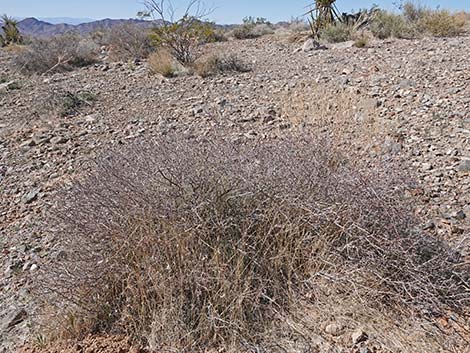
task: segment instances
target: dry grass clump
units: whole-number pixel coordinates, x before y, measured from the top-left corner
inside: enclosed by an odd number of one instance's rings
[[[128,24],[118,26],[114,27],[106,33],[104,33],[102,41],[109,47],[109,51],[110,59],[114,61],[142,60],[148,57],[152,51],[153,47],[150,40],[148,31],[139,26]]]
[[[247,72],[252,69],[243,61],[234,54],[227,55],[211,54],[213,55],[204,56],[200,58],[194,63],[193,68],[196,74],[202,77],[212,76],[218,73],[229,72]]]
[[[461,16],[453,14],[446,10],[436,10],[438,11],[433,11],[424,16],[420,22],[425,31],[436,37],[454,37],[460,35],[464,32],[465,20]]]
[[[380,10],[373,20],[370,29],[375,36],[381,39],[392,37],[399,38],[413,38],[425,34],[438,37],[453,37],[462,34],[465,30],[466,18],[460,13],[453,14],[446,10],[434,10],[411,1],[407,1],[401,6],[402,14],[395,14]]]
[[[363,48],[367,47],[367,46],[369,42],[368,38],[362,35],[363,36],[358,37],[354,42],[354,46],[358,48]]]
[[[109,154],[98,160],[62,198],[54,213],[56,221],[50,224],[58,236],[60,252],[55,263],[45,270],[40,284],[47,291],[40,296],[50,305],[54,302],[54,318],[48,318],[48,323],[59,324],[56,333],[70,335],[82,335],[91,332],[124,333],[158,351],[174,348],[183,351],[195,351],[220,346],[237,350],[244,344],[258,346],[275,318],[288,312],[295,306],[294,299],[301,296],[315,304],[315,294],[327,279],[339,290],[373,307],[401,307],[405,311],[418,309],[422,313],[437,313],[447,306],[458,310],[468,304],[468,265],[447,245],[418,231],[411,209],[403,197],[403,181],[394,179],[393,172],[348,161],[329,146],[310,137],[292,138],[270,142],[234,144],[215,138],[207,143],[173,137],[144,145],[135,145]]]
[[[155,52],[150,55],[148,60],[149,66],[152,72],[160,74],[165,77],[170,78],[176,76],[180,70],[181,65],[172,56],[168,50],[161,49]]]
[[[23,72],[30,74],[35,73],[41,74],[68,71],[74,70],[74,68],[86,66],[97,62],[99,50],[96,44],[92,41],[73,34],[69,34],[46,39],[36,39],[24,50],[18,53],[14,61],[16,66],[20,68]]]

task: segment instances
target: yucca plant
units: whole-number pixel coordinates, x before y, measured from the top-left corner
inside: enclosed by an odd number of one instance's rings
[[[314,4],[311,5],[312,9],[306,13],[310,16],[309,22],[311,30],[314,37],[320,37],[320,31],[337,20],[341,21],[338,11],[335,4],[336,0],[316,0]]]
[[[6,46],[12,44],[20,44],[24,41],[18,28],[18,22],[12,18],[6,15],[2,15],[1,19],[3,23],[2,27],[3,34],[0,34],[0,46]]]

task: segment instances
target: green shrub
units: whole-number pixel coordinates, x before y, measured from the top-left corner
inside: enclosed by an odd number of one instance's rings
[[[352,35],[352,28],[346,24],[341,23],[331,24],[327,26],[320,32],[321,38],[331,43],[335,43],[344,42],[350,40]]]
[[[189,16],[184,16],[183,18],[173,23],[169,23],[153,29],[150,35],[151,40],[155,47],[168,49],[173,56],[181,63],[185,64],[194,62],[195,58],[195,49],[200,45],[209,42],[215,41],[216,36],[213,23],[201,21],[199,19]]]

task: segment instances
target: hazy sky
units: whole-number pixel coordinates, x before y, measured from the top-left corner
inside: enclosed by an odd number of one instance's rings
[[[143,8],[141,0],[0,0],[0,14],[4,13],[17,17],[84,17],[97,19],[106,18],[128,18],[135,17],[136,13]],[[282,20],[288,20],[292,17],[298,17],[304,13],[308,0],[205,0],[206,5],[213,6],[216,10],[211,14],[210,19],[222,23],[239,23],[243,17],[248,15],[265,17],[274,22]],[[337,5],[341,12],[361,8],[369,8],[372,4],[377,3],[381,6],[390,9],[395,8],[392,4],[400,0],[377,0],[373,1],[361,0],[338,0]],[[419,2],[433,8],[439,5],[454,10],[470,10],[470,0],[423,0]],[[176,8],[183,8],[187,0],[172,0]]]

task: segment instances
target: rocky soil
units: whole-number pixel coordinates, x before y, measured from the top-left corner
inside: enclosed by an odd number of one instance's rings
[[[252,67],[251,72],[210,77],[185,76],[169,79],[152,74],[145,62],[132,64],[104,63],[72,72],[40,77],[23,77],[10,67],[10,53],[0,52],[0,76],[6,82],[0,85],[0,352],[11,352],[13,343],[21,343],[28,338],[35,311],[28,294],[38,269],[56,254],[55,234],[44,223],[60,189],[66,187],[89,160],[115,146],[139,139],[175,133],[191,138],[222,132],[234,140],[273,138],[310,125],[349,144],[350,153],[358,153],[364,158],[389,160],[401,163],[404,172],[416,178],[416,211],[423,219],[423,228],[457,243],[468,253],[470,228],[470,38],[405,40],[371,42],[368,48],[354,48],[349,43],[332,46],[325,50],[311,50],[284,37],[274,36],[244,41],[232,41],[213,45],[205,49],[234,53]],[[60,114],[62,100],[71,94],[86,95],[79,107]]]

